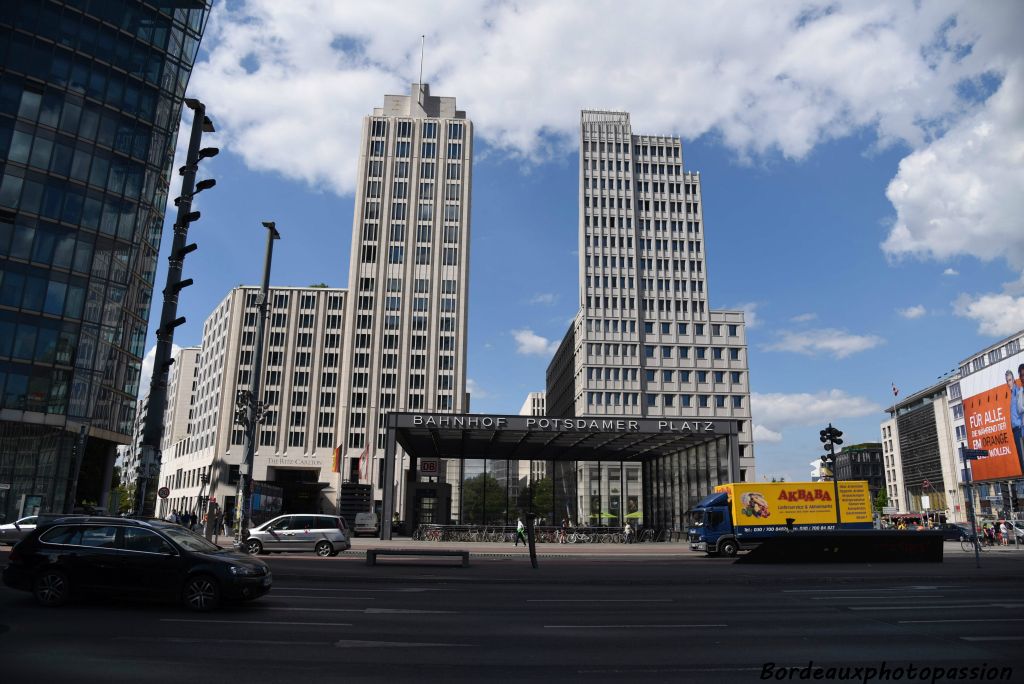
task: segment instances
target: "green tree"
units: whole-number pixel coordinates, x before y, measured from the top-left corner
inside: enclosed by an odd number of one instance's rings
[[[889,502],[888,497],[886,491],[883,486],[878,492],[874,500],[874,505],[877,512],[882,513],[883,508],[887,506]]]
[[[464,480],[462,491],[462,521],[467,524],[479,524],[504,523],[506,506],[506,491],[492,475],[481,473],[480,475]]]

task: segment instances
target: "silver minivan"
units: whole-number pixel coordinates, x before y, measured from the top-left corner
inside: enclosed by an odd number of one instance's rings
[[[350,548],[347,523],[343,517],[318,514],[292,514],[280,516],[249,530],[249,535],[245,543],[245,549],[251,554],[274,552],[313,551],[320,557],[333,556]]]

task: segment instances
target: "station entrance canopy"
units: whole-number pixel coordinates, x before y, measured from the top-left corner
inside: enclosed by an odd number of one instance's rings
[[[625,416],[560,418],[536,416],[478,414],[447,414],[396,412],[387,414],[387,436],[384,463],[384,492],[381,539],[391,539],[395,507],[396,457],[399,445],[410,458],[409,477],[416,478],[418,458],[519,460],[564,462],[583,461],[642,462],[645,518],[655,524],[676,525],[688,505],[712,490],[715,485],[738,480],[739,469],[738,424],[736,420],[699,417],[643,418]]]

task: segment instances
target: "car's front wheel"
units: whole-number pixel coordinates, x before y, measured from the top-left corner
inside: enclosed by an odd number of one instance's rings
[[[220,605],[221,597],[221,592],[219,584],[214,578],[207,575],[196,575],[188,579],[184,586],[182,595],[184,604],[188,609],[199,612],[204,612],[216,609]]]
[[[70,586],[67,576],[62,572],[55,570],[46,570],[37,577],[33,585],[33,593],[38,603],[43,606],[52,607],[62,606],[70,598]]]

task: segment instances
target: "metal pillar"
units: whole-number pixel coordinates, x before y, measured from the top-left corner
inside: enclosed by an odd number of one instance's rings
[[[159,326],[156,332],[157,341],[148,397],[148,404],[142,439],[142,459],[136,490],[135,514],[143,516],[152,512],[144,510],[146,485],[152,476],[150,467],[160,462],[160,449],[164,426],[163,422],[167,396],[167,376],[172,360],[171,355],[175,326],[184,323],[184,318],[177,318],[177,307],[180,290],[191,284],[191,280],[181,281],[184,256],[190,251],[186,246],[189,222],[199,216],[192,216],[191,204],[195,189],[195,180],[199,162],[201,137],[204,130],[212,131],[213,127],[205,115],[205,105],[195,100],[187,100],[187,105],[195,111],[185,165],[180,170],[183,180],[174,227],[174,236],[168,262],[168,269]]]
[[[395,431],[395,427],[387,426],[386,431],[386,441],[384,461],[383,465],[384,473],[382,511],[380,526],[380,540],[391,540],[393,535],[392,522],[395,509],[395,486],[394,482],[395,474],[395,459],[397,449]]]
[[[238,496],[236,511],[238,515],[238,523],[236,531],[236,543],[240,546],[246,542],[250,523],[251,505],[252,477],[257,427],[262,417],[261,385],[263,369],[263,352],[266,320],[269,309],[269,285],[274,241],[281,238],[274,222],[262,222],[268,231],[262,284],[258,307],[257,329],[254,349],[253,368],[248,397],[245,407],[243,459],[240,469]]]

